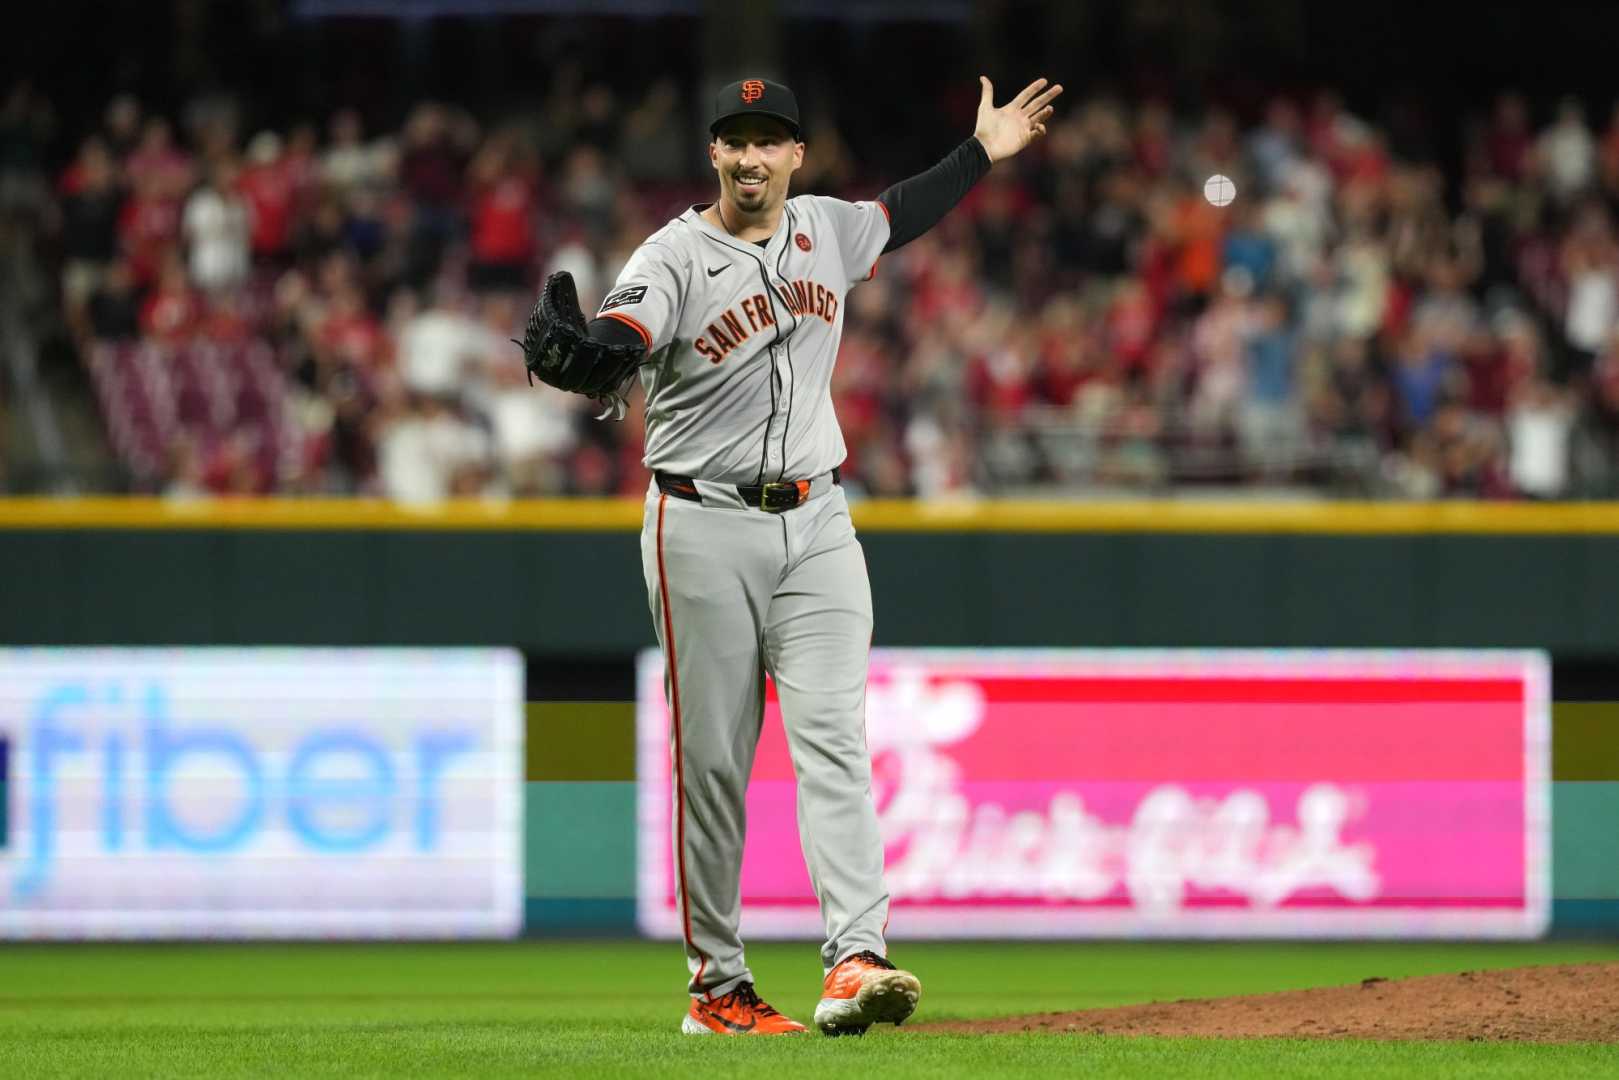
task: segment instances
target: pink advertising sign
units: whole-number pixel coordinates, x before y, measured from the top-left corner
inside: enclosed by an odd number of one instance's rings
[[[1537,937],[1549,922],[1549,674],[1545,653],[1493,651],[1119,651],[874,650],[867,701],[867,731],[891,897],[890,937]],[[772,688],[747,798],[748,828],[742,875],[745,937],[818,937],[823,926],[798,841],[793,770]],[[639,924],[649,936],[680,937],[671,834],[670,719],[664,698],[662,656],[649,650],[639,667]]]

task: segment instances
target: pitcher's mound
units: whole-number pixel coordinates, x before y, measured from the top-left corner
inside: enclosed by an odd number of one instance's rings
[[[976,1033],[1035,1032],[1242,1038],[1249,1037],[1301,1037],[1403,1040],[1486,1040],[1546,1042],[1619,1042],[1619,963],[1534,967],[1425,976],[1396,980],[1369,978],[1356,985],[1254,995],[926,1025],[931,1030]]]

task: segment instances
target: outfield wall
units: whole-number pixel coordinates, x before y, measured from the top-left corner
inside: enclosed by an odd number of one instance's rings
[[[855,509],[875,588],[876,642],[894,645],[1541,647],[1560,655],[1619,656],[1619,505],[1336,504],[1331,506],[1186,504],[972,505],[937,510],[870,502]],[[652,641],[637,550],[641,505],[633,501],[453,505],[436,513],[414,513],[370,503],[273,501],[202,505],[143,500],[20,500],[0,505],[0,550],[8,602],[0,605],[0,643],[63,644],[515,644],[531,653],[631,653]]]
[[[1473,505],[980,504],[941,508],[870,502],[855,509],[875,588],[877,645],[1260,647],[1542,647],[1553,653],[1553,918],[1559,933],[1619,933],[1619,591],[1619,506]],[[633,653],[652,642],[637,554],[638,501],[452,505],[426,514],[360,501],[279,501],[173,505],[151,500],[16,500],[0,506],[0,644],[518,644],[530,657],[525,858],[528,926],[532,933],[629,932],[634,925],[635,839]]]

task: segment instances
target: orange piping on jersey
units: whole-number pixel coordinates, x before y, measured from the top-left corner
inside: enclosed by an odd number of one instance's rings
[[[682,912],[682,928],[687,947],[699,955],[700,963],[694,980],[700,989],[708,957],[693,942],[690,926],[690,899],[684,862],[684,794],[681,713],[678,683],[678,670],[664,557],[664,520],[667,494],[660,494],[658,507],[657,546],[658,569],[669,677],[674,739],[673,749],[676,787],[676,827],[677,869]]]
[[[875,276],[881,256],[879,255],[874,261],[870,270],[863,280],[867,281],[872,280]],[[879,199],[875,203],[883,213],[891,228],[891,214],[887,207]]]
[[[647,329],[631,317],[618,312],[607,312],[598,317],[617,320],[635,330],[643,340],[645,347],[650,351],[652,347],[652,339]]]

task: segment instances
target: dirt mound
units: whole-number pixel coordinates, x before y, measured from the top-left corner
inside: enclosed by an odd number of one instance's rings
[[[1619,963],[1533,967],[1425,976],[1396,980],[1369,978],[1356,985],[1253,995],[925,1025],[929,1030],[974,1033],[1039,1032],[1237,1038],[1260,1037],[1557,1042],[1619,1042]]]

